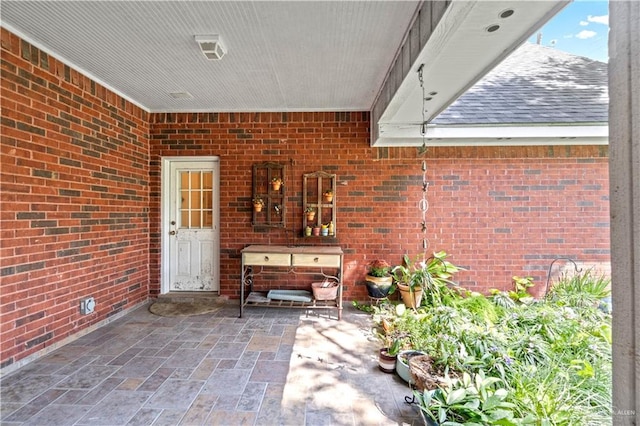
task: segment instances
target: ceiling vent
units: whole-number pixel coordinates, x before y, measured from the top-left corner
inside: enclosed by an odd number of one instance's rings
[[[193,96],[188,92],[170,92],[169,94],[172,98],[177,99],[193,99]]]
[[[219,35],[207,35],[203,36],[195,36],[196,41],[199,45],[202,52],[208,60],[220,60],[226,54],[226,50]]]

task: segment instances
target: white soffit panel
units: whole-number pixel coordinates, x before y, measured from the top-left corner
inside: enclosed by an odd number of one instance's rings
[[[429,121],[447,107],[530,36],[534,32],[565,6],[567,1],[454,1],[449,7],[378,122],[379,130],[387,125],[411,127],[418,129],[423,120],[422,109],[422,95],[417,72],[420,65],[424,63],[423,78],[426,96],[432,99],[425,102],[425,121]],[[501,13],[511,8],[515,13],[506,18],[500,18]],[[499,30],[491,32],[486,30],[493,25],[499,25]],[[386,126],[386,138],[393,138]]]
[[[538,145],[608,145],[608,126],[600,123],[594,124],[575,124],[559,125],[555,123],[534,125],[528,124],[519,125],[469,126],[428,126],[424,141],[425,146],[515,146]],[[381,126],[377,147],[406,146],[422,147],[423,139],[418,126],[413,126],[386,124]]]
[[[2,1],[2,25],[27,41],[152,112],[209,111],[358,111],[369,109],[420,1],[379,2],[369,1],[199,1]],[[218,33],[224,41],[226,53],[221,60],[209,61],[204,57],[194,36]],[[191,93],[192,98],[174,97],[170,93]]]

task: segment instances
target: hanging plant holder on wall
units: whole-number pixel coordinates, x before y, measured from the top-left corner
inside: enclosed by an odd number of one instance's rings
[[[302,230],[305,237],[315,237],[319,236],[325,239],[335,238],[337,234],[336,227],[336,210],[337,210],[335,197],[336,187],[336,175],[320,171],[303,175],[303,205],[304,213]],[[310,235],[308,229],[310,229]]]
[[[286,166],[282,164],[270,162],[266,162],[253,165],[252,200],[253,205],[252,216],[252,225],[257,228],[278,227],[285,228],[285,187]]]

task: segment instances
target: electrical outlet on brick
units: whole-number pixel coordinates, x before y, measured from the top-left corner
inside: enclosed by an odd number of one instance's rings
[[[95,309],[96,303],[94,298],[92,297],[88,297],[83,299],[80,301],[80,313],[84,315],[93,313]]]

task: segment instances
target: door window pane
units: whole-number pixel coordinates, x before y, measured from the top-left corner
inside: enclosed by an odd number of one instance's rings
[[[213,177],[213,173],[211,172],[203,172],[203,189],[207,189],[211,190],[213,186],[213,180],[212,182]]]
[[[191,213],[191,228],[202,228],[201,219],[201,211],[197,210],[192,210]]]
[[[211,228],[213,224],[213,174],[209,171],[180,171],[180,201],[179,208],[180,212],[179,216],[181,220],[180,227],[193,229],[204,228]]]
[[[200,191],[193,191],[195,192],[191,192],[191,201],[190,208],[193,209],[200,209],[201,207],[201,202],[200,198],[202,194]]]
[[[210,191],[208,192],[204,192],[203,195],[203,201],[202,199],[203,205],[203,210],[211,210],[213,206],[212,203],[212,192]]]
[[[203,216],[204,214],[203,221],[203,228],[211,228],[213,223],[213,216],[212,211],[203,211]]]
[[[199,172],[189,172],[191,175],[191,189],[197,190],[196,189],[201,189],[201,173]]]

